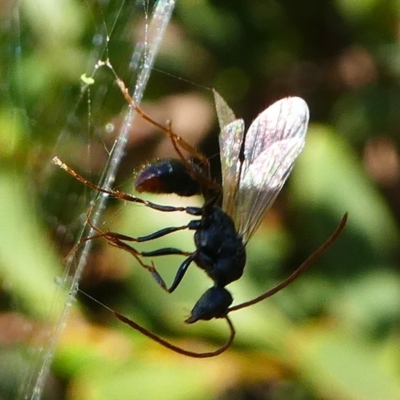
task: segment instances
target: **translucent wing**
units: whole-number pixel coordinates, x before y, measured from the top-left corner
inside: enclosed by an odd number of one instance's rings
[[[220,142],[224,142],[221,147],[221,159],[223,179],[224,195],[223,208],[232,218],[238,231],[246,243],[255,231],[286,181],[295,160],[300,153],[304,145],[309,116],[308,107],[304,100],[296,97],[282,99],[275,103],[259,115],[250,127],[245,139],[243,163],[239,161],[240,144],[236,143],[242,138],[238,132],[243,131],[243,123],[240,119],[232,122],[223,128],[221,133]],[[229,184],[225,191],[225,182]]]
[[[220,94],[214,89],[213,90],[214,98],[215,102],[218,119],[219,120],[220,130],[222,131],[224,127],[237,119],[234,113]]]
[[[276,102],[257,117],[250,127],[245,139],[244,160],[242,164],[239,185],[236,197],[234,214],[231,215],[239,232],[243,236],[244,242],[248,241],[261,222],[265,214],[271,206],[289,175],[295,160],[302,150],[304,146],[309,117],[308,105],[299,97],[289,97]]]
[[[239,188],[239,183],[240,169],[241,165],[239,161],[239,157],[244,135],[244,124],[243,120],[236,120],[223,128],[219,136],[219,140],[221,164],[222,178],[223,196],[222,209],[231,216],[235,213],[236,204],[235,203],[236,195]]]
[[[244,135],[244,121],[236,118],[233,112],[219,93],[213,90],[217,113],[218,118],[221,131],[219,137],[223,193],[223,201],[222,208],[230,215],[234,214],[235,207],[235,198],[238,190],[241,163],[239,161],[239,157]]]

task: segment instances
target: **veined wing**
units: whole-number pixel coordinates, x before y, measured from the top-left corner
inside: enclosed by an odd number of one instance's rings
[[[213,90],[214,98],[217,114],[220,127],[220,131],[222,132],[223,128],[237,119],[234,113],[220,94],[214,89]]]
[[[236,118],[233,112],[219,93],[213,90],[216,107],[220,128],[219,142],[223,193],[223,199],[222,208],[229,215],[233,215],[235,208],[235,199],[239,186],[240,166],[239,157],[244,135],[244,121]]]
[[[232,218],[238,231],[242,236],[245,244],[258,227],[262,220],[283,186],[293,166],[294,161],[303,149],[308,124],[309,114],[308,105],[299,97],[289,97],[276,102],[259,115],[250,127],[245,139],[243,163],[239,166],[240,174],[238,188],[235,193],[234,206],[229,209],[224,209]],[[221,163],[224,156],[221,154]]]

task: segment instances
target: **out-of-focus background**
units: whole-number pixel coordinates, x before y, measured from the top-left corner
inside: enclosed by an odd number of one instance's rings
[[[310,126],[305,148],[276,203],[248,245],[248,261],[244,277],[229,287],[237,303],[253,298],[286,277],[332,233],[344,213],[349,212],[349,224],[335,245],[290,287],[260,304],[231,314],[238,333],[232,348],[217,358],[199,361],[174,354],[116,320],[110,311],[80,294],[58,342],[43,398],[76,400],[123,399],[308,399],[395,400],[400,398],[400,230],[400,4],[394,0],[350,1],[275,0],[229,1],[179,0],[145,93],[143,108],[160,123],[171,120],[175,131],[209,157],[214,178],[219,179],[217,124],[210,88],[215,87],[247,125],[272,102],[289,94],[303,97],[310,106]],[[5,1],[0,3],[0,144],[0,399],[16,399],[27,379],[34,379],[36,364],[50,342],[43,332],[61,313],[65,276],[74,274],[62,265],[83,226],[93,192],[50,163],[55,154],[96,183],[102,173],[127,106],[109,70],[101,69],[94,75],[94,84],[83,90],[80,75],[92,72],[95,61],[108,59],[129,88],[134,82],[128,66],[135,42],[146,34],[146,15],[151,16],[151,4],[113,1]],[[183,322],[193,305],[212,283],[193,265],[174,294],[168,296],[130,255],[98,239],[93,245],[80,286],[86,293],[184,348],[203,352],[220,346],[226,338],[226,327],[220,320],[187,326]],[[133,204],[110,200],[100,227],[133,236],[145,235],[163,227],[182,225],[191,218],[181,213],[161,213]],[[134,174],[143,163],[174,154],[165,135],[137,117],[114,187],[131,192]],[[182,232],[142,245],[140,249],[176,247],[193,250],[193,232]],[[153,259],[166,281],[170,283],[183,257],[172,256]],[[181,199],[169,196],[142,196],[162,204],[201,205],[201,198]]]

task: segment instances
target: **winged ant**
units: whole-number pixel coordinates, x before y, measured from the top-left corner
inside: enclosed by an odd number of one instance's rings
[[[228,313],[257,303],[273,295],[291,283],[331,246],[341,233],[347,221],[347,213],[333,234],[302,264],[285,280],[272,289],[250,301],[231,307],[233,301],[232,294],[224,287],[242,276],[246,262],[246,245],[280,191],[289,175],[295,160],[303,149],[310,111],[305,101],[297,97],[285,98],[271,105],[254,120],[245,137],[243,120],[237,118],[220,95],[214,91],[217,113],[221,131],[219,139],[222,180],[222,187],[211,179],[207,158],[174,133],[170,122],[165,126],[155,121],[137,106],[122,82],[115,73],[116,81],[129,105],[134,110],[144,119],[168,135],[179,158],[154,161],[145,167],[136,175],[135,186],[137,191],[153,193],[174,193],[184,197],[200,194],[205,198],[202,207],[176,207],[157,204],[118,190],[107,190],[87,180],[56,157],[52,161],[82,183],[99,192],[118,199],[141,204],[161,212],[184,212],[196,218],[183,226],[165,228],[145,236],[135,238],[115,232],[104,232],[87,221],[97,234],[84,239],[84,241],[102,237],[110,244],[132,254],[143,268],[148,270],[163,289],[171,293],[177,288],[192,262],[204,270],[214,283],[198,300],[185,322],[189,324],[202,320],[221,318],[226,320],[230,331],[228,342],[212,352],[196,353],[171,344],[118,312],[111,310],[118,319],[166,347],[180,354],[198,358],[212,357],[222,353],[232,344],[235,334],[235,330]],[[186,252],[176,248],[164,248],[146,252],[140,252],[127,243],[150,241],[180,230],[193,230],[196,249],[192,252]],[[142,257],[155,257],[173,254],[182,255],[186,257],[179,267],[172,284],[169,289],[152,262],[146,265]],[[190,160],[185,157],[184,152],[190,153]]]

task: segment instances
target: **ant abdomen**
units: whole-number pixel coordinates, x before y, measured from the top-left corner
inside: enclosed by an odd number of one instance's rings
[[[220,287],[225,286],[241,277],[246,263],[246,251],[241,237],[238,233],[231,218],[219,207],[214,205],[211,206],[206,203],[203,209],[203,214],[202,219],[198,221],[198,226],[195,232],[194,237],[196,248],[196,254],[195,261],[198,266],[205,271],[210,278],[214,281],[215,285]]]
[[[191,312],[190,317],[185,320],[186,323],[191,324],[196,322],[200,320],[210,320],[214,318],[221,318],[226,316],[228,308],[232,304],[233,300],[232,295],[226,289],[222,287],[214,286],[206,291],[200,298],[196,303]]]

